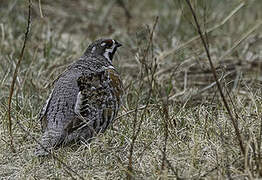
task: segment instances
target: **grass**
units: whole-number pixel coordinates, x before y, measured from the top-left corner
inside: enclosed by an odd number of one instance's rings
[[[232,122],[218,92],[205,52],[197,33],[196,27],[189,8],[184,1],[170,0],[163,2],[158,0],[144,1],[113,1],[77,0],[68,2],[56,1],[33,1],[31,29],[16,81],[11,109],[14,152],[10,149],[10,135],[8,131],[8,98],[13,75],[22,47],[27,23],[28,1],[3,1],[0,6],[0,120],[0,160],[0,177],[4,179],[120,179],[239,179],[258,179],[262,177],[261,141],[262,127],[261,114],[262,104],[261,39],[262,3],[258,0],[243,1],[235,0],[210,0],[192,1],[202,30],[212,29],[208,34],[209,50],[230,109],[237,123],[246,154],[241,151]],[[82,54],[89,43],[100,37],[111,37],[124,44],[115,57],[114,62],[121,75],[125,87],[124,104],[113,127],[93,140],[90,144],[83,144],[79,146],[69,146],[54,151],[54,157],[38,158],[34,156],[34,149],[37,143],[34,139],[39,139],[42,134],[37,116],[51,89],[52,82],[65,68]]]

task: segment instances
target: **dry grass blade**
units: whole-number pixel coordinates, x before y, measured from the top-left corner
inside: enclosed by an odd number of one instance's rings
[[[137,111],[138,110],[142,110],[146,108],[148,106],[144,105],[142,106],[132,110],[127,111],[125,114],[119,115],[119,116],[114,119],[117,120],[130,114]]]
[[[40,17],[43,18],[44,17],[43,14],[41,4],[41,0],[37,0],[40,1],[38,3],[39,7]]]
[[[214,79],[215,79],[217,86],[219,90],[220,95],[226,108],[231,120],[237,137],[242,155],[245,155],[245,149],[243,143],[243,141],[240,134],[237,121],[235,119],[232,114],[227,101],[223,92],[221,85],[217,76],[215,68],[211,59],[210,52],[209,54],[209,49],[206,42],[205,41],[204,37],[197,19],[195,11],[194,11],[192,6],[189,0],[186,0],[187,3],[191,11],[195,22],[197,27],[198,32],[200,36],[202,43],[204,46],[208,59],[208,60],[210,64]]]
[[[258,21],[260,22],[255,23],[255,25],[246,32],[237,42],[235,42],[233,46],[229,49],[220,57],[218,61],[221,61],[222,60],[227,56],[237,47],[252,33],[256,30],[262,25],[262,21]]]
[[[199,39],[200,37],[200,35],[197,35],[186,42],[180,45],[179,46],[169,50],[163,52],[159,55],[157,59],[162,60],[164,59],[171,54],[175,53],[183,49],[189,45],[193,42]],[[245,3],[243,2],[242,2],[234,9],[230,12],[228,16],[225,17],[222,21],[211,28],[208,29],[204,32],[207,34],[213,31],[222,26],[236,13],[243,7],[244,7]]]

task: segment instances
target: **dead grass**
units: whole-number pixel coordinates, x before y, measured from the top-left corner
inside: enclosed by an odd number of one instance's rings
[[[10,87],[16,63],[22,47],[27,21],[27,1],[2,1],[0,7],[0,104],[0,160],[0,176],[4,179],[122,179],[126,178],[143,179],[252,179],[262,178],[261,147],[262,123],[261,119],[262,99],[262,42],[261,25],[262,17],[262,3],[258,0],[243,1],[231,0],[194,1],[194,7],[200,22],[201,28],[205,30],[212,29],[208,34],[209,50],[230,109],[238,124],[246,153],[242,154],[229,116],[221,100],[203,47],[197,35],[192,15],[184,1],[170,0],[162,2],[158,0],[142,1],[135,0],[131,1],[93,1],[76,0],[65,3],[60,1],[41,1],[41,9],[38,1],[33,1],[31,30],[16,82],[12,104],[13,142],[16,153],[11,151],[8,127],[7,105]],[[123,79],[125,87],[124,105],[112,129],[94,139],[90,144],[62,148],[54,152],[55,157],[37,158],[33,154],[36,143],[33,138],[37,139],[41,136],[40,125],[37,119],[38,113],[50,90],[52,82],[65,67],[80,56],[91,41],[100,37],[113,37],[124,45],[114,59]],[[153,25],[157,16],[159,17],[154,32]]]

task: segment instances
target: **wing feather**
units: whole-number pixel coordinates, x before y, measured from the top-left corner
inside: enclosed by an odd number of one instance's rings
[[[39,115],[38,119],[39,119],[41,123],[41,127],[43,133],[47,127],[47,119],[46,115],[48,107],[49,107],[50,101],[52,97],[53,93],[53,90],[49,95],[48,100],[47,98],[46,102],[42,108]]]
[[[70,129],[80,128],[85,129],[81,127],[84,126],[88,129],[93,129],[94,133],[104,132],[107,128],[109,124],[113,121],[116,116],[120,106],[121,102],[121,97],[123,92],[122,87],[122,83],[118,74],[114,69],[107,69],[100,72],[89,74],[85,74],[78,78],[77,83],[79,88],[79,92],[77,98],[74,110],[79,117],[80,118],[76,121],[79,122],[74,124],[76,125],[70,124]],[[89,133],[83,132],[83,134],[93,134]]]

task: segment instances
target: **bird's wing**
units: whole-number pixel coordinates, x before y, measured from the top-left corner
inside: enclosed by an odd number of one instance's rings
[[[42,108],[38,117],[38,118],[41,122],[41,128],[43,132],[44,132],[47,126],[47,120],[46,115],[48,107],[49,107],[50,101],[52,97],[53,91],[49,94],[48,100],[47,98],[46,102]]]
[[[116,98],[117,98],[118,102],[119,102],[118,107],[119,108],[122,102],[121,103],[121,99],[123,94],[123,84],[118,73],[113,68],[109,68],[108,67],[107,72],[109,76],[111,81],[110,80],[110,84],[114,90]]]
[[[72,122],[68,127],[66,131],[71,132],[76,129],[86,127],[93,129],[96,133],[105,131],[109,124],[113,121],[117,114],[121,101],[121,97],[123,93],[123,88],[122,83],[118,74],[113,68],[108,68],[99,72],[84,74],[78,78],[77,83],[79,88],[79,92],[77,96],[77,99],[74,110],[78,116],[80,120]]]

